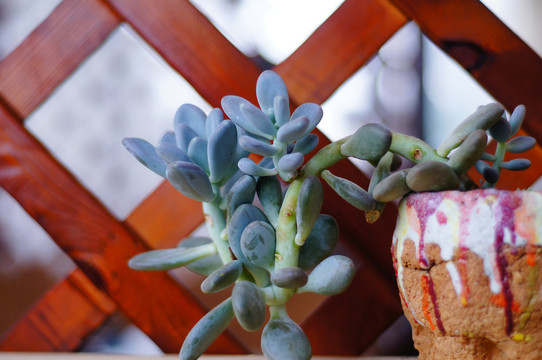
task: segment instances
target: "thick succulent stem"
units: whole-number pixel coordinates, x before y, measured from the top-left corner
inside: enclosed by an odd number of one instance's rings
[[[213,203],[203,202],[203,211],[207,227],[221,259],[224,264],[231,262],[232,258],[227,240],[223,239],[222,234],[223,231],[226,227],[226,217],[224,211],[219,208],[218,201],[211,202]]]
[[[298,265],[299,247],[295,242],[295,236],[297,231],[296,216],[297,200],[304,180],[309,176],[319,176],[322,171],[328,168],[346,157],[340,153],[340,146],[349,138],[346,138],[330,144],[323,148],[309,160],[297,178],[292,182],[287,191],[280,211],[276,231],[276,247],[275,270],[287,267],[295,267]],[[277,303],[284,303],[294,294],[294,290],[281,288],[274,286],[275,299]]]
[[[286,309],[284,305],[277,305],[275,306],[271,306],[269,307],[270,313],[270,319],[282,319],[289,318]]]
[[[345,137],[345,138],[335,141],[329,144],[318,151],[306,164],[302,170],[300,177],[313,176],[320,176],[320,174],[323,170],[327,169],[336,163],[346,158],[346,156],[341,153],[341,146],[351,137]]]
[[[495,154],[495,159],[493,162],[492,166],[500,175],[500,171],[501,169],[500,165],[504,160],[504,159],[506,152],[506,143],[504,142],[498,142],[496,147]],[[494,186],[495,185],[486,181],[483,186],[485,188],[489,188]]]
[[[392,132],[392,142],[389,151],[396,153],[415,163],[423,161],[434,161],[447,162],[447,158],[439,156],[433,147],[421,140],[414,137],[394,132]]]

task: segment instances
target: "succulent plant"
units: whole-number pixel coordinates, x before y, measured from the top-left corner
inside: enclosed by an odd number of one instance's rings
[[[316,148],[319,138],[312,132],[322,119],[323,111],[318,104],[305,103],[290,113],[290,102],[285,84],[278,74],[265,70],[256,83],[257,106],[238,96],[225,96],[221,106],[230,120],[225,119],[221,109],[214,109],[207,115],[194,105],[183,104],[174,116],[174,131],[166,131],[155,146],[142,139],[126,138],[122,144],[145,166],[166,179],[182,194],[201,202],[210,238],[193,237],[182,240],[177,248],[154,250],[137,255],[130,260],[129,266],[138,270],[165,270],[183,266],[205,277],[201,285],[202,292],[210,293],[232,289],[230,297],[213,309],[196,324],[186,338],[180,352],[180,359],[197,359],[234,318],[249,332],[263,328],[261,343],[263,353],[269,359],[310,359],[312,354],[310,343],[301,328],[288,316],[285,305],[295,293],[310,292],[333,296],[345,290],[353,279],[356,265],[346,256],[332,254],[340,233],[336,221],[329,215],[321,214],[323,199],[322,179],[346,201],[364,212],[369,223],[377,220],[385,204],[413,191],[433,191],[470,188],[472,184],[466,173],[473,165],[482,173],[488,187],[495,184],[502,169],[521,170],[530,165],[525,159],[504,161],[505,152],[521,153],[535,146],[534,139],[526,136],[511,138],[517,133],[525,113],[524,106],[518,106],[508,121],[501,104],[488,104],[478,109],[455,129],[437,149],[419,139],[393,132],[379,124],[364,124],[352,135],[325,146],[306,161],[305,156]],[[375,167],[368,189],[364,189],[350,180],[338,177],[328,170],[333,164],[349,157],[366,160]],[[486,153],[487,132],[498,142],[495,155]],[[258,163],[248,156],[252,153],[262,157]],[[410,168],[402,166],[402,158],[412,163]],[[265,324],[266,307],[270,312],[270,320]]]

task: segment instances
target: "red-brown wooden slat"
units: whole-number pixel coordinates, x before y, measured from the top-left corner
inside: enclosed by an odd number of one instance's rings
[[[220,101],[223,96],[233,94],[243,96],[251,101],[255,101],[255,83],[260,70],[256,64],[246,57],[234,46],[187,0],[172,1],[166,0],[108,0],[123,18],[134,27],[145,40],[154,47],[171,66],[175,69],[213,106],[220,106]]]
[[[187,236],[199,226],[203,223],[204,219],[201,203],[183,196],[166,181],[160,184],[158,188],[140,204],[129,216],[126,221],[143,239],[151,248],[160,248],[175,247],[179,241]]]
[[[402,313],[397,290],[395,283],[391,283],[368,259],[372,255],[361,253],[352,248],[352,244],[341,239],[336,252],[351,257],[357,265],[356,274],[349,288],[344,293],[326,298],[301,324],[311,343],[314,353],[325,355],[333,355],[358,356],[377,339]]]
[[[25,130],[17,119],[2,106],[0,112],[0,184],[44,229],[100,289],[106,291],[128,318],[148,335],[165,352],[177,352],[180,346],[180,339],[184,338],[193,325],[207,311],[191,292],[179,286],[164,272],[149,273],[133,271],[127,267],[127,259],[147,249],[135,234],[112,217],[104,207],[52,158],[42,146]],[[244,353],[245,349],[243,345],[226,332],[213,344],[211,352],[228,353]]]
[[[114,302],[104,293],[93,285],[80,269],[75,269],[66,279],[55,286],[29,311],[23,319],[7,332],[6,336],[0,339],[0,351],[33,351],[48,352],[57,351],[66,352],[73,351],[80,347],[85,338],[101,325],[117,308]]]
[[[283,76],[294,98],[297,103],[310,102],[322,103],[349,77],[375,55],[383,44],[408,20],[405,16],[386,0],[347,0],[289,57],[274,69]]]
[[[98,0],[65,0],[56,8],[48,18],[31,33],[17,49],[0,62],[0,96],[8,102],[19,118],[24,120],[37,106],[41,104],[60,83],[76,69],[79,64],[101,44],[119,23],[119,19],[108,7]]]
[[[424,33],[437,45],[457,61],[490,93],[510,111],[520,104],[525,104],[529,112],[523,128],[540,143],[542,143],[542,102],[539,97],[542,92],[542,59],[479,1],[471,0],[442,1],[420,0],[394,0],[391,2],[395,4],[408,16],[417,22]]]

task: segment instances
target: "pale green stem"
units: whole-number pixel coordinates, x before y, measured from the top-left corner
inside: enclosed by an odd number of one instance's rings
[[[348,139],[346,138],[330,144],[323,148],[309,160],[296,179],[290,185],[284,199],[279,215],[276,231],[276,252],[274,268],[276,270],[286,267],[294,267],[298,265],[299,247],[295,242],[295,236],[297,231],[296,214],[297,201],[303,181],[309,176],[319,176],[322,171],[328,168],[337,162],[346,158],[340,151],[340,147]],[[273,286],[276,303],[286,303],[290,297],[294,294],[295,290],[281,288]]]
[[[287,313],[286,308],[284,305],[274,305],[276,306],[271,306],[269,307],[270,313],[270,318],[271,320],[276,319],[289,319],[289,317]]]
[[[439,156],[434,148],[425,142],[421,140],[411,136],[398,133],[392,132],[392,142],[389,151],[396,153],[415,163],[418,163],[422,161],[435,161],[448,162],[447,158]]]
[[[227,240],[222,238],[222,234],[226,226],[226,217],[223,211],[218,206],[219,201],[216,201],[212,203],[203,202],[203,211],[207,227],[211,237],[217,249],[217,251],[221,259],[224,264],[231,262],[232,258]]]
[[[504,142],[498,142],[496,148],[495,155],[495,159],[493,162],[492,167],[497,170],[500,174],[501,169],[500,165],[504,160],[504,159],[506,152],[506,143]],[[483,186],[483,188],[489,188],[494,186],[494,184],[491,184],[487,182],[485,182]]]

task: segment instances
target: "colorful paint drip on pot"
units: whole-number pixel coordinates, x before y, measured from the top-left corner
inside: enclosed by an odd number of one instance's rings
[[[464,306],[468,306],[470,291],[467,282],[467,251],[473,253],[482,259],[484,273],[488,277],[493,303],[504,308],[506,322],[505,329],[507,335],[513,337],[514,333],[513,313],[520,312],[519,306],[514,300],[510,285],[509,265],[504,254],[504,248],[509,246],[514,250],[521,247],[525,249],[528,265],[534,269],[537,249],[542,245],[542,193],[531,191],[500,191],[489,189],[465,192],[451,191],[418,194],[404,198],[399,207],[399,215],[393,239],[394,265],[403,302],[418,323],[427,325],[433,329],[438,328],[441,333],[445,332],[440,316],[432,279],[429,270],[421,277],[422,301],[422,313],[416,313],[409,304],[409,300],[406,296],[403,280],[404,265],[401,260],[406,241],[413,241],[420,270],[430,269],[432,265],[426,250],[431,243],[440,247],[440,256],[444,262],[459,302]]]

